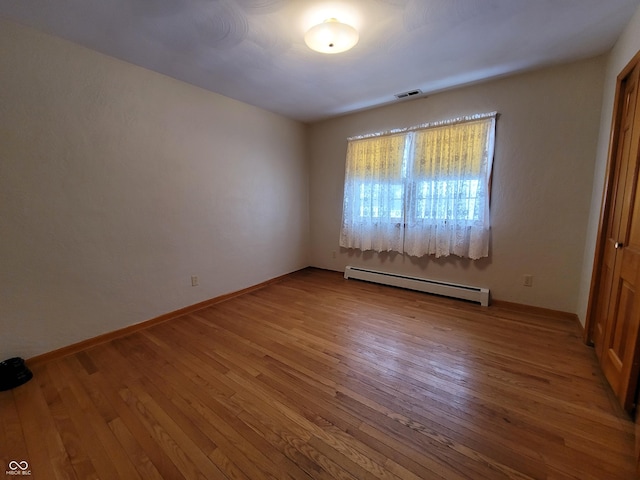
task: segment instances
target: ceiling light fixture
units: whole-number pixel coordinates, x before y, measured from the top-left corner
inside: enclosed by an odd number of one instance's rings
[[[359,37],[357,30],[351,26],[340,22],[335,18],[326,19],[323,23],[314,26],[306,32],[304,39],[308,47],[317,52],[331,54],[344,52],[350,49],[357,44]]]

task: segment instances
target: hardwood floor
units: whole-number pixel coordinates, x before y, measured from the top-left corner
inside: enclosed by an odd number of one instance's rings
[[[633,423],[617,405],[599,370],[593,350],[581,343],[581,332],[574,322],[461,302],[342,278],[338,273],[307,269],[267,287],[67,357],[33,366],[34,380],[0,396],[0,457],[7,472],[9,462],[27,461],[34,479],[98,478],[107,479],[459,479],[633,479]]]

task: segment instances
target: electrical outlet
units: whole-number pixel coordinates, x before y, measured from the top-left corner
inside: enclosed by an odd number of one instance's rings
[[[529,274],[525,274],[523,277],[523,286],[530,287],[534,286],[533,285],[533,275]]]
[[[199,285],[199,280],[198,276],[194,276],[196,275],[192,276],[191,277],[191,285],[194,287]]]
[[[332,258],[333,258],[335,259],[337,255],[336,252],[337,251],[332,251]]]

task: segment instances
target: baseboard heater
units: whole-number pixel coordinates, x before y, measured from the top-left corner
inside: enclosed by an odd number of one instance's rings
[[[426,279],[397,274],[390,273],[350,266],[346,266],[344,276],[345,280],[351,278],[361,280],[434,294],[462,299],[479,303],[483,306],[489,306],[489,289]]]

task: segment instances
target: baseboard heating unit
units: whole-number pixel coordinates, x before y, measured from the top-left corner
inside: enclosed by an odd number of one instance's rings
[[[479,303],[483,306],[489,306],[489,289],[426,279],[397,274],[390,273],[350,266],[346,266],[344,276],[345,280],[351,278],[361,280],[434,294],[462,299]]]

